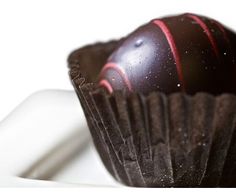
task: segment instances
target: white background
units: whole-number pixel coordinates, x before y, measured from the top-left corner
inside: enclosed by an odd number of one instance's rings
[[[133,30],[140,25],[152,19],[166,15],[187,12],[193,12],[209,16],[218,20],[236,30],[236,17],[234,1],[188,0],[157,0],[153,1],[149,0],[141,1],[134,0],[126,1],[119,0],[115,1],[107,0],[101,0],[97,1],[87,0],[82,1],[76,0],[16,0],[0,0],[0,120],[6,116],[10,111],[24,99],[33,92],[43,89],[55,88],[60,89],[72,89],[67,73],[66,60],[69,53],[74,49],[85,44],[92,43],[99,40],[107,40],[125,35]]]

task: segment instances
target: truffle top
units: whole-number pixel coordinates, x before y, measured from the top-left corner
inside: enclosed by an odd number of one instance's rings
[[[213,94],[228,93],[236,93],[236,66],[235,62],[236,52],[236,37],[233,31],[226,28],[218,22],[212,19],[188,13],[186,14],[158,19],[155,19],[140,27],[124,39],[110,56],[100,73],[99,80],[99,85],[104,87],[111,93],[115,90],[124,90],[127,92],[138,92],[146,94],[155,91],[160,91],[168,94],[174,92],[181,91],[189,94],[193,94],[197,92],[208,92]]]

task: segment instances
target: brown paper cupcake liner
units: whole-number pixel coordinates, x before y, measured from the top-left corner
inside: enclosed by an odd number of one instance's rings
[[[103,162],[110,173],[119,181],[130,186],[145,187],[236,187],[236,134],[235,130],[236,114],[236,96],[228,94],[224,94],[216,97],[206,93],[201,93],[191,96],[181,93],[176,93],[168,95],[158,92],[154,92],[148,95],[136,94],[127,95],[120,91],[116,91],[111,95],[107,94],[105,90],[97,88],[96,80],[100,70],[109,55],[119,43],[119,40],[106,43],[101,43],[86,47],[73,52],[69,58],[70,76],[85,113],[89,128],[95,144]]]

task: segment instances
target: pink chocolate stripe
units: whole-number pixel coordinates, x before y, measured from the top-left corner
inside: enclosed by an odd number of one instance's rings
[[[120,75],[124,82],[130,92],[132,91],[131,83],[130,82],[126,74],[122,68],[114,63],[110,62],[111,63],[107,63],[103,68],[100,75],[103,75],[108,69],[112,69],[118,73]]]
[[[102,79],[99,83],[99,85],[105,87],[111,95],[112,91],[113,93],[113,89],[111,85],[106,79]]]
[[[176,67],[180,83],[181,83],[182,90],[184,91],[184,80],[183,76],[182,67],[180,60],[180,56],[178,50],[176,46],[176,44],[172,35],[166,24],[162,21],[157,19],[153,21],[154,23],[155,24],[161,29],[165,36],[171,49],[176,65]]]
[[[212,23],[216,25],[223,34],[224,39],[226,40],[229,45],[230,43],[230,42],[226,32],[223,26],[218,22],[214,20],[211,20]]]
[[[217,57],[219,58],[219,53],[218,48],[214,39],[212,35],[212,34],[207,26],[201,18],[195,15],[191,14],[186,14],[186,16],[192,19],[197,23],[198,23],[203,30],[206,34],[210,42],[214,52]]]

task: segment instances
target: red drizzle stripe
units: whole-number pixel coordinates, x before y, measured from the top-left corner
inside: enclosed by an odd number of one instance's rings
[[[212,34],[207,26],[201,18],[195,15],[190,14],[186,14],[186,16],[192,19],[197,23],[198,23],[203,30],[206,34],[210,42],[214,52],[217,57],[219,58],[219,53],[217,45],[212,35]]]
[[[180,60],[180,56],[173,37],[170,31],[167,26],[163,21],[159,20],[154,20],[153,22],[161,29],[165,36],[171,49],[176,65],[177,72],[181,86],[181,87],[184,92],[184,80],[183,76],[182,67]]]
[[[113,93],[113,89],[111,85],[107,80],[104,79],[100,81],[99,84],[101,86],[105,87],[111,95],[112,91]]]
[[[223,34],[224,39],[226,40],[229,45],[230,43],[230,42],[226,32],[223,26],[218,22],[214,20],[211,20],[212,23],[216,25]]]
[[[230,58],[233,59],[232,52],[233,54],[232,50],[232,47],[228,36],[226,31],[225,30],[225,29],[220,23],[215,20],[212,19],[211,22],[217,26],[222,33],[225,40],[227,44],[228,48],[230,52]],[[236,71],[236,67],[234,66],[234,62],[232,61],[231,61],[233,65],[235,68],[234,67],[234,71]]]
[[[124,82],[130,92],[132,92],[132,89],[131,84],[126,74],[122,68],[114,63],[107,63],[103,68],[101,71],[101,74],[99,75],[103,75],[108,69],[112,69],[118,73],[120,75]]]

